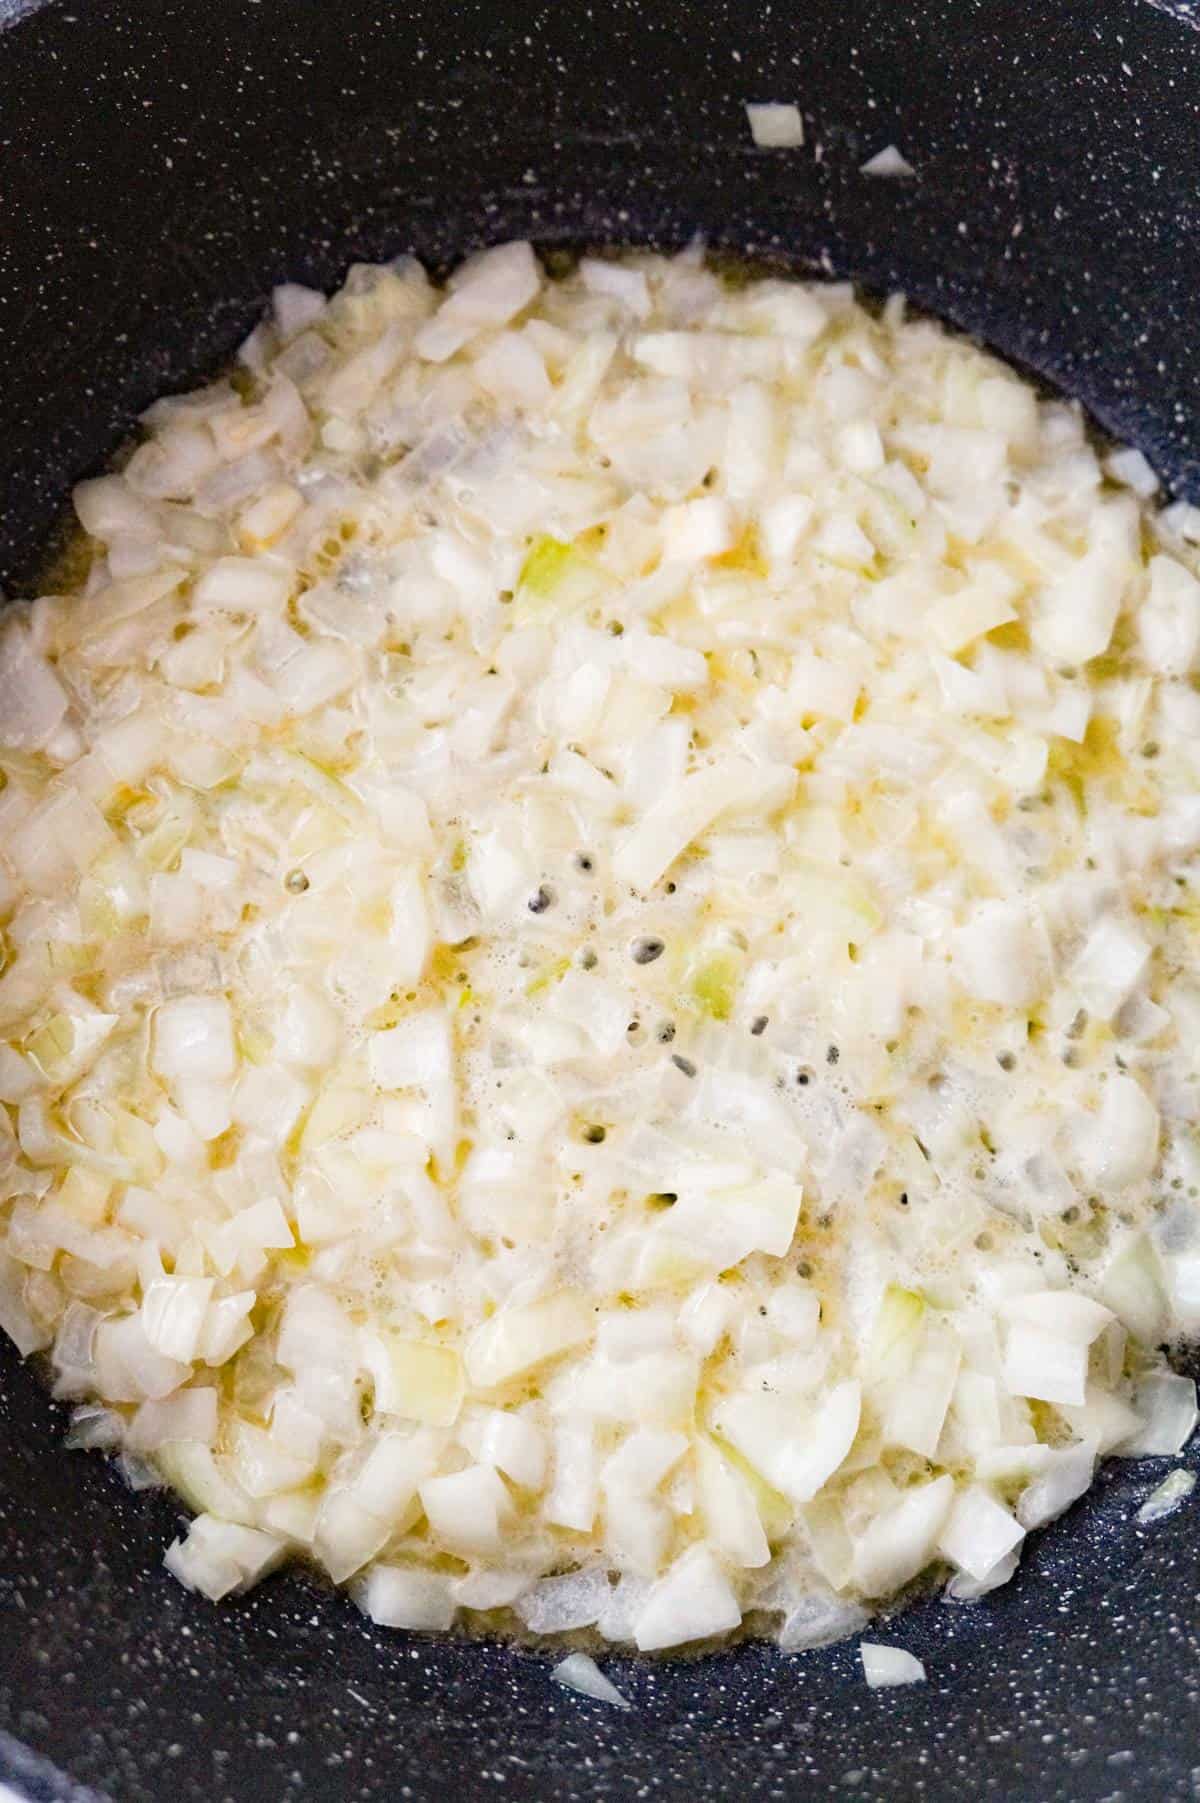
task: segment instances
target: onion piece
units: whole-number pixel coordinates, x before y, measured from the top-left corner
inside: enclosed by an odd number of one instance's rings
[[[959,1494],[942,1528],[938,1542],[938,1550],[971,1578],[981,1582],[1019,1547],[1025,1532],[1024,1527],[981,1486],[975,1484]]]
[[[658,1582],[652,1586],[634,1624],[634,1637],[639,1651],[653,1651],[727,1633],[741,1622],[741,1611],[734,1593],[717,1559],[701,1544],[684,1553]]]
[[[284,1542],[264,1532],[202,1514],[193,1520],[184,1539],[171,1542],[164,1559],[167,1568],[187,1589],[196,1590],[213,1601],[249,1589],[280,1564],[287,1550]]]
[[[1092,1483],[1099,1442],[1093,1439],[1074,1447],[1051,1449],[1043,1470],[1021,1493],[1016,1506],[1017,1517],[1023,1528],[1030,1532],[1062,1513],[1085,1493]]]
[[[758,148],[795,148],[804,144],[804,128],[799,109],[792,103],[747,103],[745,109],[753,141]]]
[[[1134,1406],[1143,1419],[1142,1427],[1119,1444],[1117,1450],[1122,1457],[1172,1456],[1181,1451],[1190,1438],[1200,1417],[1198,1410],[1195,1381],[1188,1377],[1165,1372],[1152,1372],[1142,1378],[1135,1391]]]
[[[511,1500],[503,1482],[491,1466],[476,1465],[454,1474],[428,1479],[421,1485],[419,1493],[430,1531],[436,1541],[453,1551],[470,1556],[495,1556],[502,1548],[505,1523],[511,1510]]]
[[[944,1476],[910,1489],[894,1507],[882,1513],[856,1540],[852,1559],[855,1584],[868,1598],[893,1592],[916,1576],[931,1559],[954,1501],[955,1489],[952,1477]]]
[[[211,1388],[185,1388],[164,1399],[144,1402],[137,1411],[125,1436],[125,1445],[133,1452],[154,1453],[169,1441],[191,1441],[211,1445],[217,1434],[218,1404],[217,1392]]]
[[[457,1612],[457,1605],[451,1593],[452,1579],[445,1574],[420,1568],[376,1563],[354,1584],[353,1598],[364,1613],[379,1626],[429,1632],[447,1630],[452,1626]]]
[[[788,1608],[777,1636],[777,1642],[783,1652],[796,1651],[836,1644],[861,1630],[867,1619],[866,1611],[860,1607],[836,1597],[817,1594],[798,1599]]]
[[[623,1710],[629,1710],[632,1706],[627,1698],[608,1680],[589,1656],[582,1653],[574,1653],[569,1655],[552,1669],[551,1676],[555,1682],[582,1695],[611,1704]]]
[[[916,171],[895,145],[889,144],[869,158],[861,167],[862,173],[874,176],[905,178],[914,176]]]
[[[213,1081],[232,1076],[236,1062],[232,1021],[228,1004],[223,998],[212,996],[182,996],[166,1003],[157,1011],[155,1022],[154,1053],[155,1067],[161,1076],[172,1081],[187,1079]]]
[[[973,1578],[960,1571],[951,1579],[946,1588],[946,1599],[956,1603],[967,1603],[976,1601],[1012,1580],[1016,1573],[1020,1560],[1020,1549],[1016,1548],[993,1566],[982,1579]]]
[[[582,1297],[568,1290],[539,1301],[502,1310],[474,1332],[466,1347],[465,1362],[471,1382],[485,1388],[493,1387],[532,1369],[587,1339],[592,1330],[593,1312]]]
[[[794,1403],[784,1397],[752,1392],[744,1393],[719,1407],[714,1421],[724,1436],[775,1488],[797,1503],[811,1500],[844,1461],[859,1429],[862,1389],[855,1379],[835,1386],[808,1418],[798,1417]]]
[[[1180,1468],[1169,1473],[1149,1495],[1138,1510],[1136,1519],[1140,1524],[1149,1525],[1157,1522],[1175,1511],[1196,1487],[1196,1472]]]
[[[561,1576],[543,1579],[517,1600],[516,1611],[531,1633],[551,1634],[594,1625],[600,1618],[609,1602],[612,1588],[607,1570],[602,1567],[590,1567]]]
[[[711,766],[683,779],[674,792],[663,796],[618,846],[613,860],[616,877],[644,893],[652,888],[693,840],[724,812],[756,807],[769,812],[786,800],[795,782],[792,776],[732,764]]]
[[[870,1688],[891,1687],[925,1681],[927,1673],[923,1662],[907,1651],[894,1646],[864,1641],[860,1643],[860,1656],[865,1679]]]
[[[36,750],[46,746],[63,720],[69,704],[68,695],[49,664],[33,650],[27,633],[17,621],[9,620],[0,634],[0,745],[10,750]]]

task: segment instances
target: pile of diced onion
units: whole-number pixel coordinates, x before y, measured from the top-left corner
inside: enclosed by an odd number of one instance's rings
[[[1027,1534],[1084,1493],[1102,1456],[1177,1453],[1197,1421],[1194,1385],[1169,1371],[1162,1348],[1200,1329],[1200,511],[1153,507],[1154,477],[1138,453],[1098,453],[1077,414],[896,300],[872,315],[842,286],[721,279],[698,255],[591,258],[551,281],[526,244],[478,255],[439,289],[413,261],[354,269],[336,297],[284,286],[227,380],[153,406],[125,467],[76,489],[82,538],[59,592],[8,610],[0,638],[0,1320],[23,1353],[46,1352],[78,1445],[117,1452],[132,1483],[169,1483],[196,1513],[166,1561],[185,1585],[220,1599],[297,1554],[313,1559],[382,1625],[586,1630],[648,1651],[764,1627],[793,1648],[839,1637],[924,1574],[969,1600],[1011,1577]]]

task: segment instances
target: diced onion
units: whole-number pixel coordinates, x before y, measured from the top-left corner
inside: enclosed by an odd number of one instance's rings
[[[1151,1372],[1142,1379],[1135,1394],[1135,1408],[1142,1417],[1143,1426],[1121,1443],[1119,1450],[1124,1457],[1172,1456],[1181,1451],[1190,1438],[1200,1417],[1197,1408],[1196,1386],[1193,1379],[1165,1372]]]
[[[792,103],[747,103],[745,110],[754,144],[760,148],[793,148],[804,144],[804,129],[799,109]]]
[[[266,1533],[201,1514],[194,1519],[184,1539],[174,1541],[164,1557],[167,1568],[182,1584],[216,1601],[229,1594],[251,1588],[280,1563],[287,1549],[282,1541]]]
[[[789,1651],[842,1639],[930,1571],[964,1604],[1013,1579],[1026,1535],[1084,1495],[1103,1456],[1177,1458],[1197,1425],[1196,1393],[1161,1351],[1200,1329],[1200,1246],[1188,1199],[1200,1183],[1194,892],[1200,855],[1200,528],[1184,503],[1155,513],[1156,476],[1138,451],[1099,449],[1080,414],[894,298],[874,314],[843,284],[724,279],[701,252],[594,254],[552,281],[527,242],[484,248],[437,287],[412,258],[352,268],[335,296],[283,284],[225,380],[151,406],[129,459],[75,491],[81,538],[52,592],[7,613],[0,643],[0,1324],[24,1354],[46,1350],[55,1394],[75,1408],[70,1443],[110,1451],[130,1486],[170,1483],[197,1518],[167,1556],[181,1581],[213,1600],[241,1592],[287,1556],[309,1556],[381,1628],[444,1633],[465,1613],[544,1636],[585,1632],[648,1651],[698,1645],[766,1620]],[[746,106],[755,154],[804,144],[801,110],[787,98]],[[873,1684],[920,1677],[919,1661],[867,1640],[862,1661]],[[595,1666],[573,1654],[556,1677],[622,1705]],[[862,164],[866,176],[913,177],[894,144]]]
[[[628,1699],[608,1680],[589,1656],[581,1652],[569,1655],[552,1669],[551,1676],[555,1682],[588,1697],[611,1704],[623,1710],[629,1710],[631,1705]]]
[[[925,1681],[926,1671],[923,1662],[904,1649],[883,1644],[863,1641],[859,1649],[864,1676],[870,1688],[890,1687]]]
[[[639,1651],[653,1651],[727,1633],[741,1621],[741,1611],[728,1580],[713,1554],[701,1545],[682,1555],[675,1565],[652,1587],[635,1622],[635,1638]]]
[[[862,172],[873,176],[894,177],[912,177],[915,172],[912,166],[895,145],[888,145],[876,153],[861,166]]]
[[[1150,1494],[1137,1512],[1137,1521],[1144,1525],[1153,1524],[1174,1512],[1195,1488],[1196,1474],[1191,1470],[1177,1469],[1167,1476]]]
[[[524,1595],[517,1604],[517,1612],[528,1629],[535,1634],[549,1634],[591,1626],[599,1619],[608,1603],[611,1589],[607,1571],[599,1566],[543,1580]]]
[[[365,1614],[379,1626],[425,1631],[446,1630],[453,1624],[458,1608],[451,1594],[451,1580],[447,1575],[414,1567],[374,1564],[356,1586],[355,1599]]]

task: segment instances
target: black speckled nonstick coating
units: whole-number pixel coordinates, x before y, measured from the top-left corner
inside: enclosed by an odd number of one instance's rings
[[[926,5],[847,0],[720,4],[412,0],[406,7],[338,0],[0,0],[0,580],[26,593],[71,481],[101,466],[152,397],[193,383],[224,360],[279,278],[336,283],[349,261],[411,249],[442,266],[479,243],[525,233],[544,243],[684,241],[699,229],[716,246],[907,293],[1086,402],[1107,428],[1144,448],[1177,492],[1200,495],[1200,12],[1195,0],[952,0]],[[552,1686],[548,1658],[508,1648],[378,1634],[344,1601],[291,1574],[218,1611],[182,1593],[160,1566],[178,1517],[163,1495],[129,1495],[103,1463],[59,1450],[63,1417],[9,1350],[0,1366],[0,1775],[29,1798],[105,1793],[121,1803],[272,1803],[276,1799],[664,1798],[998,1799],[1034,1803],[1200,1798],[1200,1503],[1144,1530],[1132,1518],[1169,1463],[1112,1466],[1088,1501],[1038,1539],[1014,1584],[979,1606],[927,1601],[877,1632],[927,1660],[926,1686],[869,1693],[853,1645],[796,1657],[753,1646],[695,1664],[605,1663],[636,1705],[626,1716]],[[755,152],[742,103],[797,100],[809,134],[802,151]],[[894,140],[917,169],[912,183],[865,179],[860,162]]]

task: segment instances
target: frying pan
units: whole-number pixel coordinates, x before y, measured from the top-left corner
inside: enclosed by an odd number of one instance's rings
[[[898,288],[1086,404],[1107,430],[1142,447],[1176,492],[1200,498],[1200,9],[1195,0],[795,0],[755,6],[670,0],[407,0],[0,0],[0,584],[28,594],[71,483],[102,465],[152,398],[213,373],[284,277],[332,287],[350,262],[411,250],[442,269],[479,244],[522,235],[546,245],[690,240],[804,272],[851,277],[877,293]],[[26,1798],[196,1799],[752,1798],[1160,1800],[1200,1796],[1199,1503],[1148,1529],[1134,1515],[1166,1463],[1110,1466],[1087,1501],[1036,1540],[1015,1583],[975,1606],[924,1600],[882,1632],[926,1660],[929,1682],[906,1691],[867,1692],[851,1645],[795,1657],[750,1645],[695,1663],[605,1662],[635,1706],[627,1716],[556,1689],[546,1656],[510,1647],[377,1633],[342,1599],[295,1572],[218,1611],[181,1591],[160,1566],[179,1513],[164,1493],[129,1494],[104,1463],[60,1450],[63,1415],[5,1345],[0,1373],[0,1777]],[[809,133],[803,151],[755,151],[741,109],[751,100],[796,100]],[[861,162],[894,140],[917,170],[910,183],[864,178]]]

